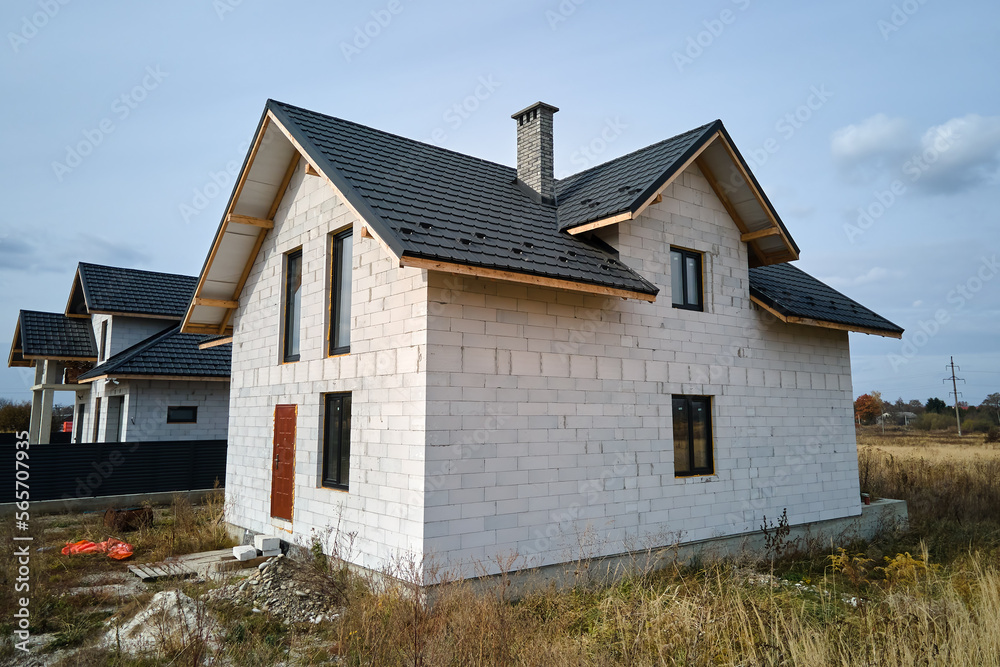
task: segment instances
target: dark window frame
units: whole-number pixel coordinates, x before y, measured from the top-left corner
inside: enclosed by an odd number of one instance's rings
[[[282,318],[283,337],[282,348],[282,360],[286,363],[299,361],[301,356],[301,322],[302,318],[301,307],[301,300],[302,278],[303,273],[302,248],[298,248],[285,254],[284,281],[284,300]],[[300,294],[298,320],[293,323],[292,319],[293,314],[289,306],[292,300],[292,284],[291,268],[295,259],[298,260],[299,273],[298,278]],[[289,335],[292,324],[294,324],[299,335],[299,341],[300,351],[293,354],[290,351],[292,337]]]
[[[676,247],[671,247],[670,252],[672,256],[675,252],[681,256],[681,289],[683,297],[683,303],[672,302],[673,308],[702,312],[704,311],[704,282],[703,273],[704,269],[703,262],[703,253]],[[688,298],[689,287],[687,275],[687,259],[694,259],[697,264],[697,292],[699,299],[697,304],[689,303]],[[671,256],[671,280],[676,280],[672,270],[673,262]]]
[[[197,424],[198,406],[167,406],[167,424]],[[172,412],[176,413],[178,411],[186,411],[191,410],[192,418],[190,419],[181,419],[176,417],[172,417]]]
[[[108,323],[107,318],[101,322],[100,344],[99,357],[99,361],[102,362],[107,359],[106,351]]]
[[[95,400],[94,418],[93,429],[93,435],[92,442],[96,443],[99,442],[99,432],[101,417],[101,410],[102,398],[98,396]]]
[[[322,467],[320,477],[321,487],[349,491],[350,475],[349,463],[351,442],[350,438],[352,397],[351,392],[339,392],[323,394],[324,412],[324,420],[322,450]],[[328,475],[332,464],[335,470],[333,476]],[[345,457],[347,461],[347,471],[343,470]],[[338,402],[340,410],[333,410]],[[336,441],[330,441],[335,435]]]
[[[80,403],[78,406],[76,419],[78,420],[78,424],[76,427],[76,443],[82,443],[84,434],[83,427],[86,414],[86,403]]]
[[[696,468],[693,463],[695,459],[695,439],[694,435],[695,421],[689,416],[687,420],[688,433],[687,439],[689,470],[685,471],[677,471],[675,465],[675,477],[686,477],[714,475],[714,453],[712,407],[712,401],[710,396],[681,395],[673,395],[671,405],[672,424],[676,432],[676,418],[675,405],[677,401],[684,401],[688,416],[694,413],[693,406],[697,403],[703,403],[707,417],[706,426],[706,445],[705,458],[707,462],[706,466]],[[676,453],[677,443],[677,433],[674,432],[674,448]]]
[[[332,235],[331,250],[330,298],[329,311],[330,323],[328,335],[328,356],[350,354],[350,303],[347,304],[347,312],[348,326],[346,343],[338,337],[340,323],[344,316],[342,300],[339,298],[343,287],[344,271],[341,260],[345,238],[351,238],[353,244],[353,229],[348,230]],[[346,267],[348,280],[352,282],[352,262]]]

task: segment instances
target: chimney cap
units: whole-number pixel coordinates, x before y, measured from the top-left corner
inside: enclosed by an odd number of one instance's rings
[[[544,109],[554,113],[560,110],[556,107],[543,102],[539,101],[512,115],[511,119],[519,119],[527,113],[536,109]]]

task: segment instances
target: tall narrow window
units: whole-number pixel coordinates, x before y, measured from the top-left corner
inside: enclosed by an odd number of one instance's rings
[[[693,251],[671,248],[670,254],[671,262],[672,307],[699,311],[703,310],[702,287],[702,254]]]
[[[76,443],[83,443],[83,426],[86,410],[86,405],[82,403],[78,405],[76,419],[77,420],[76,427]]]
[[[289,253],[286,257],[285,286],[284,348],[283,359],[286,362],[298,361],[300,357],[301,311],[302,265],[302,249]]]
[[[351,423],[351,393],[325,394],[325,418],[323,452],[322,486],[347,490],[349,482],[350,443]]]
[[[107,332],[108,320],[103,320],[101,324],[100,344],[99,357],[99,362],[103,362],[107,358],[106,354]]]
[[[352,281],[352,250],[353,242],[351,230],[333,237],[332,248],[333,263],[332,261],[329,352],[330,355],[347,354],[350,350],[350,332]]]
[[[672,399],[675,476],[710,475],[714,473],[711,426],[711,401],[708,397],[674,395]]]
[[[94,420],[93,435],[92,442],[99,442],[99,434],[101,414],[101,405],[102,399],[99,397],[95,399]]]

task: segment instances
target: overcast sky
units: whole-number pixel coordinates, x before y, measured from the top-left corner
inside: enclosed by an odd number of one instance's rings
[[[880,389],[886,399],[948,397],[945,365],[952,354],[967,382],[958,388],[974,405],[1000,388],[1000,279],[997,192],[1000,151],[1000,88],[998,84],[1000,5],[987,1],[850,0],[834,3],[766,3],[755,0],[676,2],[526,1],[491,3],[391,0],[337,3],[236,0],[164,3],[5,0],[1,9],[4,149],[0,154],[4,199],[0,216],[0,339],[8,351],[19,309],[63,311],[78,260],[193,275],[200,270],[252,133],[268,97],[510,165],[515,163],[515,126],[509,115],[540,99],[561,108],[555,118],[556,174],[562,177],[721,117],[802,251],[797,265],[908,330],[903,341],[851,333],[855,394]],[[0,396],[29,399],[27,372],[0,370]]]

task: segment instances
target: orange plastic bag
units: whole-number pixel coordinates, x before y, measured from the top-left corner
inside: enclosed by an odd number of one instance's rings
[[[66,546],[60,552],[65,555],[71,555],[93,553],[106,553],[109,557],[120,561],[133,555],[133,547],[129,544],[121,541],[115,538],[109,538],[108,540],[98,543],[86,540],[81,540],[74,543],[66,543]]]

